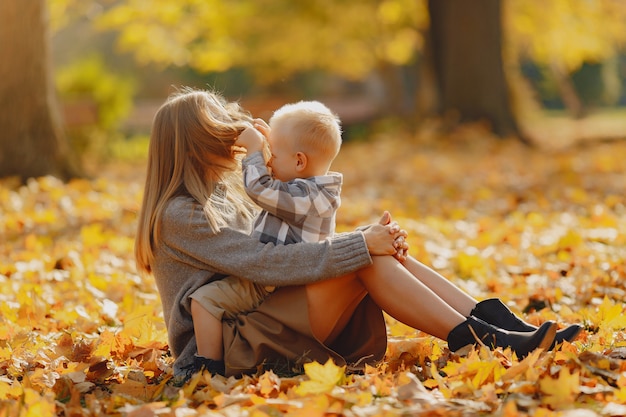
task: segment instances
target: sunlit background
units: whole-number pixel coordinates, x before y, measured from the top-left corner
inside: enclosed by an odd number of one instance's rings
[[[459,116],[443,106],[437,95],[437,74],[466,71],[462,56],[453,66],[439,70],[433,63],[441,53],[432,41],[431,24],[455,26],[436,30],[458,31],[461,37],[474,37],[474,32],[462,24],[468,19],[449,13],[435,22],[430,15],[437,2],[421,0],[344,1],[320,0],[305,2],[266,0],[255,1],[182,0],[174,2],[135,0],[48,0],[55,80],[70,138],[81,152],[105,157],[107,152],[131,156],[143,148],[127,141],[146,136],[155,109],[175,87],[186,85],[215,89],[244,104],[255,116],[267,118],[275,108],[286,102],[301,99],[317,99],[328,103],[343,119],[347,139],[367,137],[384,120],[413,130],[432,116],[456,120]],[[496,25],[502,29],[491,33],[500,36],[467,53],[478,58],[489,48],[499,48],[511,110],[523,134],[532,141],[552,145],[595,137],[608,138],[623,136],[626,131],[626,55],[623,48],[626,40],[626,2],[614,0],[552,0],[544,3],[529,0],[475,1],[472,6],[482,13],[485,26]],[[494,79],[493,89],[501,88]]]
[[[0,0],[0,412],[0,416],[67,416],[308,415],[500,415],[505,416],[626,415],[626,190],[626,0],[605,0]],[[168,386],[172,364],[160,300],[152,277],[137,274],[133,252],[152,117],[167,96],[181,86],[214,89],[243,104],[254,116],[268,118],[282,103],[313,98],[328,104],[342,118],[345,142],[332,168],[345,174],[337,231],[346,231],[377,220],[385,209],[407,230],[410,253],[479,299],[499,297],[529,322],[581,323],[585,329],[574,343],[518,361],[509,351],[479,350],[452,355],[445,342],[387,317],[389,345],[382,365],[340,383],[331,379],[325,392],[305,392],[302,376],[285,378],[270,373],[225,383],[205,373],[181,390]],[[329,364],[329,373],[341,376],[343,371]]]

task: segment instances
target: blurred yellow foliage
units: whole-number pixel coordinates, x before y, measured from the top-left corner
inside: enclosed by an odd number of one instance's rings
[[[587,1],[583,0],[554,0],[538,3],[521,0],[504,0],[507,13],[506,27],[514,49],[521,55],[530,56],[536,63],[551,65],[558,64],[573,72],[585,62],[600,62],[614,55],[626,42],[626,30],[623,23],[626,19],[626,4],[620,1],[610,0]]]

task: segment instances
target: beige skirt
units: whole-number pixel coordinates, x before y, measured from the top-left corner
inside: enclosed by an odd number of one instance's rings
[[[368,295],[361,302],[344,330],[332,344],[327,346],[312,335],[309,318],[305,286],[279,287],[272,293],[254,310],[248,313],[238,315],[235,320],[223,320],[224,356],[227,376],[254,373],[263,369],[281,368],[288,371],[285,367],[298,368],[304,363],[312,361],[324,363],[331,357],[338,366],[346,365],[350,371],[363,369],[366,364],[374,364],[383,359],[387,344],[386,324],[381,310]]]

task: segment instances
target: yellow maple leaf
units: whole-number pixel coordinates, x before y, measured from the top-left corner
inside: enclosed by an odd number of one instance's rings
[[[122,332],[114,333],[105,329],[100,335],[97,346],[93,353],[94,356],[108,357],[125,353],[132,345],[132,342],[128,336]]]
[[[494,382],[498,382],[506,371],[500,362],[496,360],[491,361],[473,362],[469,367],[471,371],[475,372],[475,376],[471,379],[473,387],[477,389],[487,383]]]
[[[155,340],[164,340],[160,338],[165,337],[165,331],[160,321],[161,319],[154,312],[153,306],[149,305],[138,305],[132,307],[124,318],[123,316],[124,328],[120,333],[128,338],[128,342],[132,341],[137,345],[142,346],[146,346],[151,342]]]
[[[35,390],[28,388],[24,390],[23,404],[24,402],[24,410],[20,414],[21,416],[30,417],[52,417],[56,415],[54,398],[51,393],[48,393],[41,395]]]
[[[345,379],[345,366],[340,367],[334,364],[331,358],[323,365],[317,362],[311,362],[304,365],[305,374],[308,376],[309,380],[304,381],[294,390],[298,395],[319,394],[330,392],[334,386],[338,385]]]
[[[626,328],[626,317],[623,313],[624,306],[621,302],[617,303],[611,300],[605,296],[602,303],[599,307],[598,316],[601,320],[601,326],[606,326],[615,330],[623,329]]]
[[[23,393],[23,389],[20,383],[16,381],[15,383],[11,383],[5,380],[0,380],[0,400],[4,401],[7,400],[14,400],[20,397]]]
[[[557,409],[571,406],[580,390],[580,375],[579,370],[574,370],[572,373],[566,366],[560,370],[557,378],[555,379],[548,377],[543,378],[539,382],[541,391],[546,395],[543,398],[543,403]]]

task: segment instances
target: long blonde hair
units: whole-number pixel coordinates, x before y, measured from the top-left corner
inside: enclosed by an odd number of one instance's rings
[[[142,205],[138,220],[138,227],[135,245],[135,256],[138,270],[142,273],[150,273],[154,255],[154,246],[160,239],[160,220],[167,202],[175,196],[184,195],[192,197],[202,206],[210,227],[215,232],[226,224],[225,215],[234,213],[248,217],[252,216],[252,205],[246,197],[237,160],[237,151],[233,147],[238,136],[246,127],[251,126],[251,116],[236,103],[230,103],[218,94],[208,91],[185,88],[170,96],[156,113],[153,123],[148,154],[147,174]],[[223,188],[223,192],[215,192]]]

